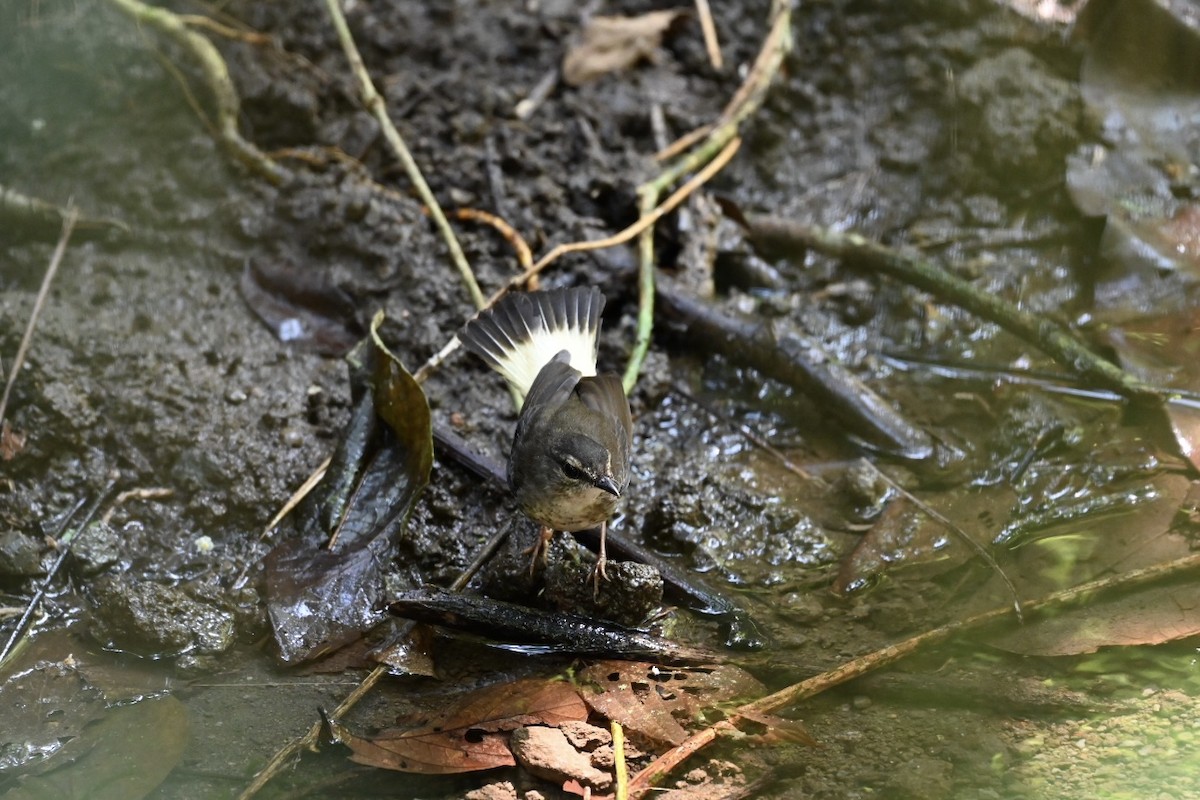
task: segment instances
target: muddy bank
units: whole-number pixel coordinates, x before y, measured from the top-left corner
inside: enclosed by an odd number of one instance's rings
[[[293,174],[275,187],[231,160],[208,133],[161,57],[195,78],[185,54],[141,31],[105,2],[27,6],[0,34],[0,184],[127,223],[130,233],[79,230],[55,283],[9,405],[8,421],[26,437],[20,452],[0,465],[0,584],[4,606],[21,607],[58,556],[48,542],[76,502],[93,500],[115,474],[117,491],[167,489],[125,499],[81,540],[47,598],[24,663],[75,661],[80,681],[111,704],[168,691],[184,703],[190,739],[177,769],[150,797],[235,796],[274,751],[343,699],[364,672],[356,658],[309,675],[278,666],[264,605],[261,559],[291,528],[263,535],[264,524],[334,448],[352,411],[347,369],[338,358],[279,337],[243,299],[246,272],[324,287],[336,336],[360,337],[377,309],[388,313],[382,336],[412,369],[438,351],[473,309],[437,235],[362,109],[329,23],[318,7],[236,3],[224,13],[272,41],[263,45],[214,37],[242,97],[241,131]],[[737,599],[771,637],[769,650],[737,658],[772,689],[951,618],[986,570],[900,574],[873,593],[845,600],[827,589],[890,493],[853,461],[877,458],[905,486],[947,492],[990,481],[1053,421],[1090,436],[1065,436],[1058,456],[1080,460],[1099,442],[1141,443],[1115,406],[998,390],[986,379],[952,384],[896,364],[895,353],[993,365],[1050,363],[979,318],[815,254],[789,262],[754,251],[733,223],[698,201],[658,226],[661,277],[683,286],[715,284],[719,310],[812,339],[955,455],[938,470],[880,457],[809,398],[693,341],[688,330],[663,322],[635,392],[635,479],[613,527]],[[1094,135],[1078,94],[1078,51],[1063,43],[1061,29],[1034,24],[989,2],[913,3],[883,10],[839,2],[806,4],[795,11],[795,47],[763,110],[744,126],[744,150],[709,188],[749,211],[786,215],[944,254],[982,289],[1064,317],[1089,307],[1095,226],[1074,209],[1062,176],[1067,155]],[[767,4],[714,11],[727,68],[710,65],[695,18],[681,18],[651,62],[580,87],[560,87],[525,121],[514,108],[560,59],[580,21],[573,5],[391,3],[348,8],[350,25],[393,116],[442,202],[497,213],[542,253],[555,244],[609,235],[636,219],[636,186],[656,174],[657,124],[675,137],[714,119],[765,35]],[[963,642],[912,664],[898,685],[868,683],[826,695],[799,711],[824,748],[728,748],[707,773],[753,776],[774,768],[777,796],[1062,797],[1041,771],[1058,741],[1066,750],[1109,698],[1037,695],[1032,684],[1069,675],[1070,663],[1039,663]],[[510,498],[441,458],[386,571],[392,590],[453,580],[493,532],[514,523]],[[407,796],[460,797],[498,779],[549,796],[554,787],[514,768],[477,777],[404,777],[349,765],[342,750],[328,746],[268,787],[263,796],[368,796],[402,787]],[[570,661],[505,653],[441,639],[435,651],[443,682],[411,676],[385,682],[348,720],[361,728],[386,725],[403,711],[436,705],[450,685],[566,669]],[[424,386],[434,416],[492,459],[505,460],[516,414],[502,385],[480,363],[456,353]],[[544,275],[543,286],[597,284],[608,297],[600,364],[620,371],[636,337],[636,251],[627,245],[565,258]],[[58,231],[52,226],[0,225],[0,356],[10,365]],[[455,224],[481,285],[493,290],[518,271],[510,247],[485,226]],[[659,633],[719,650],[718,623],[672,606],[652,623]],[[1161,671],[1129,669],[1131,685],[1189,688],[1184,649],[1169,651]],[[1103,731],[1105,746],[1128,752],[1124,716]],[[802,478],[755,440],[764,440],[814,477]],[[1179,731],[1149,726],[1157,748]],[[651,6],[633,2],[604,12],[638,14]],[[490,580],[512,594],[512,570]],[[1017,227],[1031,236],[988,246]]]

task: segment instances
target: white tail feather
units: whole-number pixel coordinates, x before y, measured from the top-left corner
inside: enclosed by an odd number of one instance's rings
[[[579,288],[524,294],[510,294],[500,300],[497,305],[469,322],[459,334],[460,341],[498,372],[524,397],[543,367],[563,350],[567,351],[570,365],[584,376],[596,376],[596,353],[601,311],[605,298],[596,288]]]

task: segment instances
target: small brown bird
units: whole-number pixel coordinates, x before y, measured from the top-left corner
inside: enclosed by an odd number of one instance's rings
[[[600,526],[600,550],[595,572],[597,588],[606,571],[605,537],[607,523],[630,479],[632,436],[631,410],[617,374],[595,374],[601,311],[606,299],[594,286],[539,292],[509,294],[466,324],[458,336],[463,345],[502,375],[523,399],[508,463],[508,482],[522,511],[542,526],[542,539],[534,551],[534,559],[556,531],[580,531]]]

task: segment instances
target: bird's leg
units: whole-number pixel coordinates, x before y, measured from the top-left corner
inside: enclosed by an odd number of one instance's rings
[[[524,552],[531,555],[530,568],[530,577],[535,573],[539,558],[543,565],[546,563],[548,552],[548,546],[554,535],[555,531],[551,528],[543,525],[540,529],[538,540],[531,547],[527,548]]]
[[[601,523],[599,543],[599,551],[596,563],[593,568],[592,575],[594,583],[594,597],[598,596],[601,580],[608,580],[606,573],[606,540],[607,520]]]

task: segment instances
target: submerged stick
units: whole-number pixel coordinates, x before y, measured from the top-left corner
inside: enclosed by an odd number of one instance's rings
[[[11,229],[24,225],[37,228],[38,235],[55,230],[61,230],[63,224],[73,211],[70,207],[64,208],[34,197],[28,196],[16,190],[0,184],[0,219],[4,220],[5,227]],[[76,229],[81,237],[88,229],[96,230],[113,231],[125,234],[131,233],[129,226],[122,221],[116,218],[77,216]]]
[[[1163,401],[1168,398],[1161,390],[1144,382],[1096,354],[1074,333],[1049,319],[1035,315],[998,296],[983,291],[918,254],[901,251],[867,239],[859,234],[838,232],[778,217],[753,215],[745,218],[751,240],[759,245],[788,254],[810,249],[844,260],[849,266],[879,272],[919,288],[996,324],[1039,349],[1061,364],[1095,383],[1118,392],[1131,400]]]
[[[946,624],[851,660],[834,669],[792,685],[736,709],[728,719],[706,728],[657,758],[630,781],[630,797],[636,799],[644,796],[674,768],[725,732],[736,731],[734,721],[742,714],[768,714],[842,684],[895,663],[912,654],[962,633],[983,628],[1002,621],[1015,619],[1011,607],[1005,606],[962,620]],[[1172,561],[1093,581],[1055,592],[1024,604],[1025,611],[1029,614],[1078,602],[1100,593],[1140,586],[1200,569],[1200,552]]]
[[[906,419],[880,396],[867,387],[845,368],[825,356],[816,343],[793,335],[778,341],[768,325],[734,318],[716,312],[696,300],[661,286],[658,293],[666,311],[687,324],[689,336],[701,339],[706,346],[800,390],[849,430],[875,448],[911,460],[926,459],[933,453],[933,442],[926,432]]]

